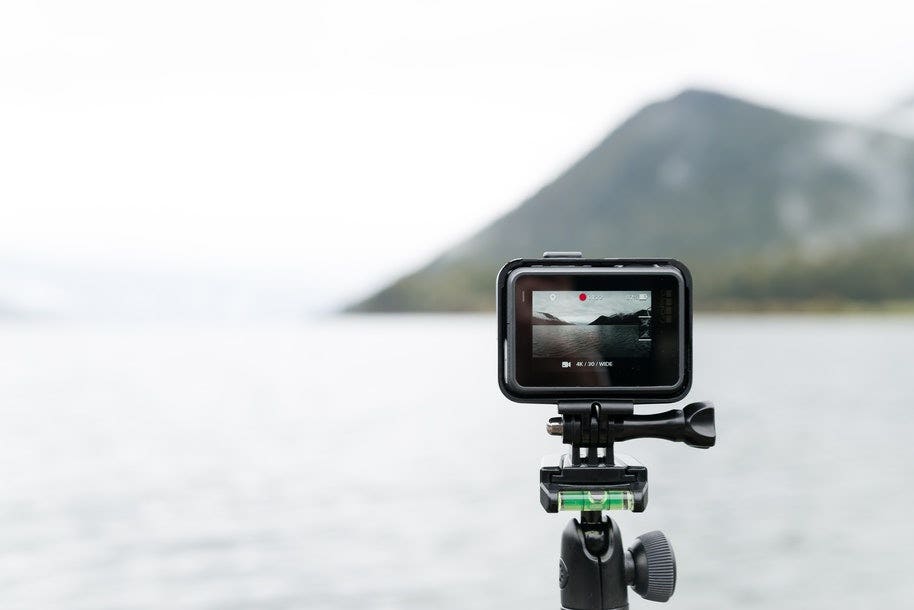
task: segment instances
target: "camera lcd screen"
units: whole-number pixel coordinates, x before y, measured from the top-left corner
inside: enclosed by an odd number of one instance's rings
[[[603,388],[643,390],[649,388],[670,388],[678,385],[682,377],[682,337],[681,326],[682,280],[677,273],[604,271],[566,274],[525,272],[514,279],[514,312],[513,371],[517,385],[527,388]]]

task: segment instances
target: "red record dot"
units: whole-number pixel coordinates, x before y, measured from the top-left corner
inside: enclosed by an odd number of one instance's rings
[[[587,295],[584,293],[580,293],[579,297],[580,301],[584,301],[587,299]]]

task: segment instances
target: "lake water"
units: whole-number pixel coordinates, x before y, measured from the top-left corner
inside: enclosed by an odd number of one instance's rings
[[[615,358],[634,358],[650,356],[651,340],[639,340],[639,326],[626,324],[622,325],[532,325],[532,353],[534,358],[574,358],[599,361]]]
[[[570,515],[547,515],[538,503],[538,468],[542,455],[561,452],[559,440],[543,433],[551,407],[511,405],[496,389],[494,322],[490,317],[418,317],[330,318],[298,324],[235,328],[123,327],[5,324],[0,334],[0,609],[385,609],[558,608],[557,555],[560,532]],[[634,441],[618,446],[650,467],[651,500],[646,514],[617,514],[626,543],[645,530],[664,529],[679,560],[679,584],[672,608],[910,608],[912,596],[914,409],[910,386],[914,364],[914,317],[699,317],[695,333],[695,383],[690,399],[716,401],[719,445],[707,451],[659,441]],[[653,606],[633,595],[632,608]]]

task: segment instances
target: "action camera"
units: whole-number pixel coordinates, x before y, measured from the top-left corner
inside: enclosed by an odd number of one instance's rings
[[[689,271],[681,262],[669,259],[586,259],[578,252],[547,253],[540,259],[517,259],[506,264],[497,276],[498,380],[501,391],[514,402],[557,404],[558,416],[549,418],[545,431],[570,447],[565,455],[544,458],[540,471],[539,498],[545,512],[580,511],[580,519],[571,519],[563,531],[558,565],[561,608],[568,610],[628,610],[628,586],[646,600],[667,602],[676,590],[676,562],[671,544],[660,530],[644,533],[625,550],[618,524],[605,512],[622,510],[639,513],[647,509],[649,473],[644,465],[615,451],[615,443],[652,437],[704,449],[717,443],[713,404],[698,402],[659,413],[634,413],[638,403],[666,403],[681,400],[690,390],[692,371],[692,283]]]
[[[619,401],[634,403],[662,403],[678,401],[688,393],[691,384],[692,318],[690,273],[683,263],[669,259],[584,259],[577,253],[546,253],[542,259],[517,259],[506,264],[497,275],[497,297],[500,389],[511,401],[541,403],[584,400]]]

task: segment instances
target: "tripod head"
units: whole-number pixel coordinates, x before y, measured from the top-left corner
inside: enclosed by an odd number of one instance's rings
[[[632,403],[586,403],[559,403],[560,416],[551,418],[545,427],[548,434],[562,437],[564,443],[570,445],[570,452],[558,458],[546,458],[541,469],[541,502],[548,513],[563,510],[628,510],[641,513],[647,505],[647,469],[629,456],[615,456],[614,443],[639,438],[655,438],[683,443],[696,448],[712,448],[716,440],[713,405],[705,402],[692,403],[683,408],[654,414],[635,415]]]
[[[667,601],[675,591],[676,569],[672,547],[660,531],[649,532],[636,539],[627,551],[622,549],[621,534],[612,519],[603,516],[602,511],[623,510],[642,512],[646,508],[648,496],[647,468],[630,457],[615,454],[614,443],[639,438],[654,438],[683,443],[696,448],[712,448],[716,440],[713,405],[705,402],[692,403],[683,408],[654,414],[635,415],[632,403],[594,402],[559,403],[559,416],[550,419],[546,427],[548,434],[562,437],[571,450],[556,459],[545,459],[540,472],[540,501],[547,512],[581,511],[581,521],[571,520],[563,533],[560,564],[560,585],[563,608],[571,610],[612,610],[628,608],[626,586],[631,585],[640,596],[653,601]]]

